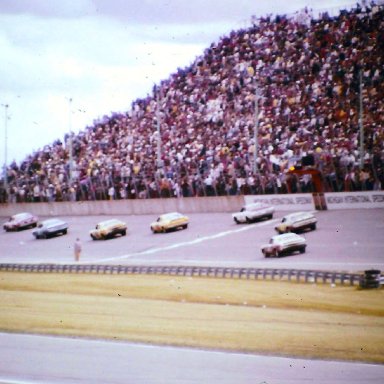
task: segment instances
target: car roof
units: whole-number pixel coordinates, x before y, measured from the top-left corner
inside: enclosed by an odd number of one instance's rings
[[[310,212],[306,212],[302,211],[304,212],[298,212],[287,214],[289,215],[284,216],[285,218],[289,218],[291,219],[302,216],[312,216],[314,215]]]
[[[117,219],[109,219],[98,223],[98,225],[103,226],[113,224],[120,223],[118,224],[123,223],[121,220]]]
[[[64,223],[65,222],[60,219],[56,218],[49,218],[51,219],[47,219],[43,221],[42,220],[42,224],[60,223]]]
[[[302,237],[294,233],[290,232],[291,233],[286,233],[278,235],[273,236],[272,238],[275,240],[282,240],[292,238]]]
[[[263,202],[256,202],[248,204],[247,204],[243,207],[247,209],[252,208],[265,207],[269,207],[269,205]]]
[[[31,213],[27,212],[20,212],[22,213],[18,213],[12,216],[14,218],[20,218],[34,216]]]
[[[183,216],[185,216],[178,212],[169,212],[171,213],[166,213],[159,216],[163,219],[169,219],[178,218]]]

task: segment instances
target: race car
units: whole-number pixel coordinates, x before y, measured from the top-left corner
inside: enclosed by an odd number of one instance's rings
[[[265,257],[279,257],[285,254],[294,253],[292,252],[299,251],[300,253],[304,253],[306,249],[307,243],[305,238],[301,236],[294,233],[285,233],[287,234],[276,235],[271,238],[269,243],[262,246],[261,250]]]
[[[90,235],[93,240],[104,239],[112,238],[119,234],[122,236],[125,236],[127,231],[127,224],[121,220],[115,219],[110,219],[98,223],[94,229],[90,231]]]
[[[271,219],[273,216],[275,210],[274,207],[267,204],[260,202],[256,202],[258,203],[254,203],[246,205],[238,212],[232,214],[233,219],[237,224],[242,223],[249,223],[253,222],[257,220],[265,219]]]
[[[153,233],[167,232],[171,230],[178,229],[187,229],[189,222],[189,218],[186,216],[178,212],[170,212],[172,213],[167,213],[159,216],[155,222],[151,223],[150,227]]]
[[[60,219],[54,218],[50,219],[48,219],[38,224],[37,229],[35,229],[32,233],[35,237],[37,239],[45,239],[49,237],[52,237],[59,234],[63,234],[63,235],[67,234],[68,228],[68,224],[64,221]]]
[[[22,212],[11,216],[9,220],[3,224],[3,229],[8,232],[9,231],[15,231],[23,229],[32,228],[36,227],[38,222],[38,217],[30,213],[26,212]]]
[[[287,215],[283,217],[281,223],[274,228],[279,234],[291,232],[298,232],[303,231],[309,229],[314,230],[316,229],[317,219],[312,213],[308,212],[298,212],[292,213]]]

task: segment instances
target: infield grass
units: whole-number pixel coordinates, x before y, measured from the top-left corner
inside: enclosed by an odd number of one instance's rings
[[[8,332],[20,332],[116,339],[137,342],[229,350],[255,353],[327,359],[334,359],[384,363],[384,293],[383,289],[363,290],[353,287],[307,284],[288,282],[161,276],[19,273],[3,271],[0,275],[0,330]]]

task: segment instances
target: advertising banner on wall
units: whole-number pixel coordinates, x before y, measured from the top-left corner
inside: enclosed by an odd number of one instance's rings
[[[376,208],[384,208],[384,191],[359,191],[361,192],[333,193],[325,193],[325,198],[328,209],[353,209]]]
[[[307,210],[314,210],[315,206],[313,197],[311,193],[307,193],[303,194],[295,194],[273,195],[244,195],[245,204],[251,204],[257,202],[263,202],[270,205],[274,206],[276,210],[296,211]]]

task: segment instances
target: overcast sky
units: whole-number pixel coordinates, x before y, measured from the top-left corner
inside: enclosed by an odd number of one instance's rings
[[[250,26],[251,15],[260,16],[274,14],[293,13],[307,6],[315,10],[348,8],[357,2],[348,0],[276,0],[261,1],[251,0],[6,0],[0,0],[0,164],[4,165],[5,156],[8,164],[15,159],[18,163],[28,155],[57,139],[63,139],[64,134],[70,131],[79,132],[99,117],[115,112],[129,110],[132,101],[150,93],[153,85],[176,71],[178,67],[186,67],[212,43],[232,30]]]

